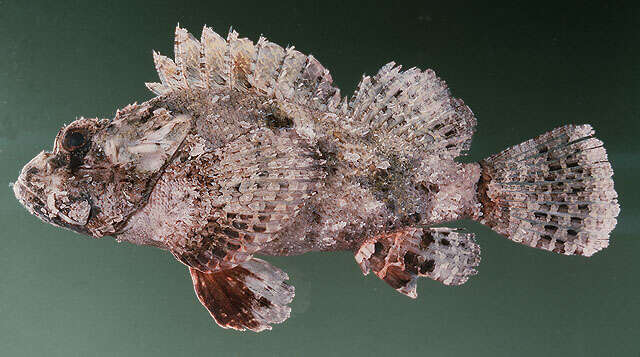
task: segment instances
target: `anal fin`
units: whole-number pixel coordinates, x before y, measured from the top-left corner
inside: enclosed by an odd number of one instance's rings
[[[288,277],[286,273],[262,260],[254,258],[233,268],[212,272],[204,272],[190,267],[190,271],[196,294],[201,303],[205,306],[220,327],[241,330],[251,330],[255,332],[271,329],[271,324],[284,322],[290,315],[290,307],[286,305],[291,302],[294,296],[294,287],[287,284]]]
[[[409,227],[392,233],[382,234],[365,241],[356,253],[355,258],[365,275],[371,270],[379,277],[399,292],[413,298],[417,297],[416,286],[418,277],[427,277],[448,285],[460,285],[466,282],[469,277],[476,274],[475,267],[480,263],[480,248],[475,242],[471,233],[466,233],[461,230],[443,227],[439,228],[417,228]]]

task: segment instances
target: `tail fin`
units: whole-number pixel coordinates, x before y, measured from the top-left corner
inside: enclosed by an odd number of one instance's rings
[[[534,247],[568,255],[579,255],[590,256],[608,246],[609,235],[616,225],[616,218],[620,210],[612,178],[613,172],[602,142],[593,137],[594,132],[590,125],[567,125],[505,150],[480,162],[482,173],[478,186],[479,199],[482,204],[482,215],[480,221],[511,240]]]

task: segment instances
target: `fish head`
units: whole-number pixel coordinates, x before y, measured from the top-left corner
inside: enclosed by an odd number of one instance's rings
[[[53,151],[42,151],[24,166],[18,178],[13,184],[14,193],[19,202],[30,212],[45,222],[97,238],[107,235],[115,235],[125,226],[128,218],[145,204],[158,178],[172,158],[189,131],[190,125],[189,117],[182,115],[173,115],[165,109],[154,109],[147,105],[134,104],[118,111],[114,119],[81,118],[62,128],[54,139]]]

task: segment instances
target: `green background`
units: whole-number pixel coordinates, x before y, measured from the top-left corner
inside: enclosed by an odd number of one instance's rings
[[[0,182],[5,188],[0,191],[0,356],[277,356],[382,355],[405,356],[638,356],[640,352],[640,289],[638,285],[640,244],[639,149],[639,7],[631,5],[533,4],[447,5],[443,2],[339,3],[216,1],[193,2],[156,0],[145,3],[125,1],[93,2],[0,1]],[[178,22],[199,37],[203,23],[225,35],[230,26],[253,40],[261,34],[282,45],[293,44],[301,51],[314,54],[332,73],[343,94],[351,94],[363,72],[371,74],[391,59],[408,67],[433,68],[474,111],[479,123],[468,160],[476,160],[566,123],[591,123],[609,151],[622,210],[608,249],[591,258],[567,257],[520,246],[473,222],[461,223],[476,234],[483,250],[479,274],[462,287],[446,287],[423,278],[419,283],[417,301],[400,295],[373,276],[363,277],[349,252],[268,259],[289,273],[297,291],[290,320],[263,334],[219,329],[196,299],[185,267],[160,250],[117,243],[111,238],[93,240],[42,223],[19,206],[8,185],[15,180],[22,165],[43,149],[49,149],[59,128],[79,116],[112,117],[117,108],[152,97],[142,84],[155,80],[151,49],[172,55],[173,29]]]

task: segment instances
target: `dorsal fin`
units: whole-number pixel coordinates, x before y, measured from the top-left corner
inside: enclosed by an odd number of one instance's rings
[[[201,46],[199,41],[187,31],[178,27],[176,29],[174,47],[175,59],[175,63],[181,72],[183,80],[191,87],[204,88],[206,87],[206,82],[200,71],[201,55]]]
[[[332,85],[332,79],[328,71],[312,56],[303,54],[292,47],[286,49],[261,37],[256,44],[245,38],[240,38],[237,32],[231,30],[225,40],[210,28],[204,26],[200,42],[184,29],[177,27],[175,37],[175,62],[154,52],[154,59],[161,83],[146,83],[147,87],[158,96],[178,90],[193,89],[225,89],[244,91],[253,90],[264,95],[299,107],[332,112],[340,103],[340,91]]]
[[[374,139],[381,141],[384,146],[392,146],[399,151],[417,151],[431,155],[436,155],[446,158],[455,158],[469,148],[476,123],[473,113],[461,100],[452,97],[445,83],[430,69],[424,71],[414,68],[404,71],[392,62],[381,68],[374,77],[364,76],[350,100],[346,113],[354,123],[360,126],[363,133],[371,133]]]

